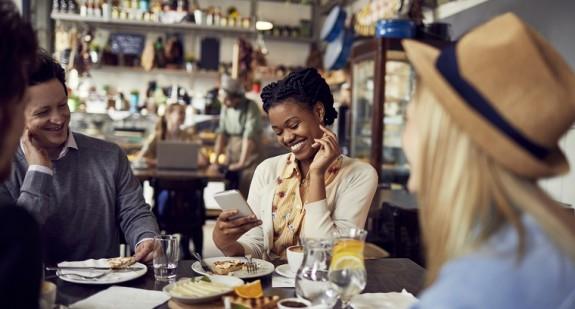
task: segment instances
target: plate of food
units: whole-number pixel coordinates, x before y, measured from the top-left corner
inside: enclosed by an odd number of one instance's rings
[[[199,262],[194,262],[192,265],[192,270],[199,274],[206,275],[210,275],[205,271],[211,271],[215,274],[233,276],[243,279],[257,278],[273,273],[275,268],[273,264],[265,260],[253,258],[253,262],[257,265],[257,269],[249,273],[246,266],[246,259],[237,257],[215,257],[204,259],[210,270],[204,270]]]
[[[119,258],[101,259],[90,259],[82,261],[68,261],[59,263],[56,274],[60,279],[68,282],[84,284],[114,284],[129,281],[145,275],[147,271],[147,266],[138,262],[132,257],[117,257]]]
[[[219,299],[220,297],[229,293],[233,292],[234,288],[244,284],[243,280],[231,276],[211,275],[209,276],[202,276],[190,278],[183,278],[164,287],[163,291],[175,300],[182,303],[189,304],[193,304],[207,302]]]

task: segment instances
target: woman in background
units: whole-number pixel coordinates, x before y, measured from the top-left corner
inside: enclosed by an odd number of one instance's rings
[[[167,107],[164,115],[160,117],[158,123],[156,124],[155,131],[150,137],[138,155],[137,160],[142,160],[148,165],[153,166],[157,166],[156,152],[157,154],[157,145],[159,141],[199,142],[196,132],[193,128],[183,129],[181,128],[185,121],[186,115],[186,106],[181,104],[170,104]],[[198,157],[198,166],[203,167],[207,166],[208,162],[208,159],[203,149]]]
[[[403,146],[411,165],[410,191],[417,193],[420,203],[420,219],[426,249],[428,289],[422,294],[416,308],[575,308],[575,219],[537,185],[538,179],[557,175],[568,171],[568,162],[558,146],[559,138],[572,126],[575,119],[575,76],[560,56],[536,33],[513,14],[506,14],[492,20],[468,33],[457,43],[441,50],[413,41],[404,41],[405,50],[419,77],[413,101],[409,106]]]
[[[293,72],[280,81],[272,83],[264,88],[261,95],[264,109],[268,115],[279,144],[285,147],[289,153],[267,159],[257,166],[249,191],[248,202],[256,216],[232,219],[236,211],[225,211],[219,216],[214,233],[214,242],[227,256],[242,256],[247,254],[272,260],[285,258],[286,248],[299,242],[300,237],[331,238],[341,228],[356,227],[363,228],[378,182],[376,171],[367,163],[341,155],[336,135],[327,128],[337,116],[333,103],[333,97],[328,85],[315,69],[309,68]]]
[[[154,210],[161,228],[170,233],[181,233],[182,237],[180,241],[183,253],[182,258],[191,258],[188,247],[190,237],[193,241],[195,250],[201,253],[203,245],[203,234],[202,227],[205,222],[205,207],[203,199],[203,184],[199,183],[195,185],[189,181],[185,183],[186,187],[182,187],[181,182],[171,182],[155,181],[154,185],[156,206]],[[193,128],[182,129],[186,115],[186,106],[181,104],[169,104],[166,109],[164,115],[160,117],[154,132],[138,155],[138,161],[142,160],[149,166],[157,166],[156,154],[159,141],[201,142]],[[198,167],[206,167],[209,163],[206,150],[202,148],[198,156]]]

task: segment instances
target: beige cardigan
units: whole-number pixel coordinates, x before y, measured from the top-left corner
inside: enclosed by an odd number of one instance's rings
[[[377,187],[378,181],[377,173],[372,166],[361,161],[344,156],[341,170],[334,180],[326,188],[326,199],[304,205],[306,210],[301,237],[326,238],[331,238],[338,228],[351,227],[364,227],[371,203]],[[246,254],[251,254],[255,257],[268,259],[273,241],[272,203],[277,183],[277,177],[281,175],[288,154],[270,158],[259,164],[255,171],[251,184],[248,197],[248,203],[254,212],[263,223],[261,226],[252,229],[242,236],[238,241],[244,248]]]

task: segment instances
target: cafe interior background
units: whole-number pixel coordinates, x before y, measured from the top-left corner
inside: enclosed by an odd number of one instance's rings
[[[408,257],[422,265],[417,223],[417,204],[405,187],[410,170],[400,147],[405,108],[413,87],[414,75],[401,50],[398,37],[415,37],[439,46],[449,39],[456,39],[472,27],[492,17],[508,11],[514,12],[539,31],[565,58],[570,66],[575,67],[575,42],[569,29],[575,29],[575,0],[427,0],[423,1],[357,0],[200,0],[194,1],[16,0],[17,5],[36,28],[41,46],[52,53],[67,69],[67,85],[71,90],[69,105],[73,112],[71,124],[73,130],[118,143],[132,160],[153,129],[156,121],[168,104],[178,102],[187,105],[185,126],[197,126],[204,146],[213,145],[220,107],[215,90],[222,72],[240,77],[248,87],[247,97],[261,103],[258,92],[267,84],[282,77],[295,68],[309,66],[320,67],[334,94],[336,107],[340,114],[333,129],[337,132],[343,153],[370,162],[379,173],[380,183],[367,223],[368,241],[386,250],[394,257]],[[221,255],[211,241],[211,231],[219,210],[210,195],[224,189],[223,182],[208,182],[203,192],[209,220],[204,227],[204,255],[208,257]],[[429,25],[414,32],[402,26],[397,34],[378,21],[397,14],[403,3],[420,6],[421,15],[410,16]],[[565,176],[541,182],[554,198],[572,209],[575,201],[575,171]],[[347,14],[341,35],[329,42],[322,40],[323,28],[333,27],[330,17],[336,7]],[[269,157],[284,151],[276,144],[269,126],[265,126],[264,155]],[[572,165],[575,159],[575,130],[571,129],[560,143]],[[147,202],[154,204],[153,187],[146,181],[144,186]]]

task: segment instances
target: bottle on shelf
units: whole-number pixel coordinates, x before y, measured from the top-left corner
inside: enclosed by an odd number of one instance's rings
[[[55,12],[61,12],[61,2],[63,1],[59,0],[53,0],[52,9]]]
[[[78,6],[75,0],[69,0],[68,2],[67,13],[72,13],[70,14],[78,13]]]
[[[68,13],[69,0],[61,0],[60,3],[60,12],[64,13]]]
[[[163,68],[166,66],[166,62],[165,51],[163,40],[160,36],[156,41],[154,45],[154,57],[155,67],[159,68]]]
[[[139,3],[139,9],[144,12],[148,12],[150,9],[150,1],[148,0],[140,0]]]

